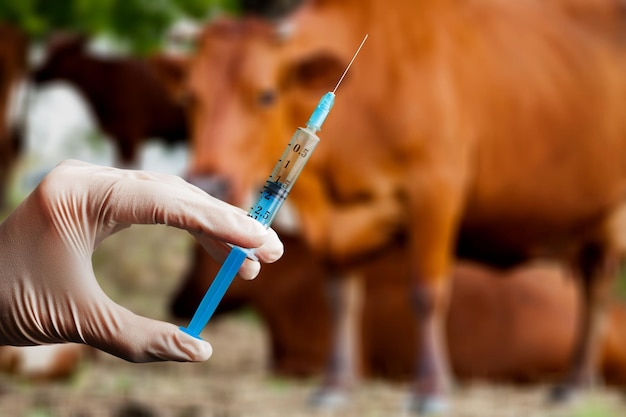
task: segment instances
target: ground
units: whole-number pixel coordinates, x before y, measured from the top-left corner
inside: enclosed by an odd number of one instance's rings
[[[215,347],[213,357],[205,363],[193,364],[168,363],[132,364],[102,353],[84,362],[75,376],[69,381],[51,384],[34,384],[3,376],[0,385],[0,416],[33,417],[265,417],[353,417],[404,416],[403,405],[409,385],[382,381],[367,381],[354,392],[354,404],[335,413],[309,410],[306,406],[307,399],[314,390],[315,380],[295,381],[275,378],[268,372],[266,363],[267,347],[263,325],[249,311],[211,322],[202,335]],[[135,226],[105,241],[94,255],[94,263],[100,283],[111,297],[137,313],[169,321],[166,309],[168,298],[176,288],[189,263],[189,250],[193,241],[186,233],[162,226]],[[563,408],[550,408],[545,405],[546,386],[519,387],[495,385],[482,381],[459,386],[455,392],[452,417],[613,417],[626,415],[626,394],[606,389],[599,389],[574,406]]]
[[[353,405],[334,413],[312,411],[306,407],[307,400],[315,388],[315,380],[295,381],[275,378],[268,371],[266,334],[262,324],[249,312],[211,321],[202,336],[213,344],[214,354],[208,362],[195,364],[166,363],[132,364],[103,353],[84,361],[75,375],[68,381],[49,384],[35,384],[0,374],[0,417],[323,417],[361,417],[404,416],[402,406],[407,397],[408,385],[381,381],[366,381],[355,391]],[[190,263],[191,237],[184,232],[162,226],[134,226],[104,241],[94,255],[94,266],[100,283],[110,297],[139,314],[162,320],[171,320],[167,313],[167,304]],[[565,408],[550,408],[545,405],[546,386],[500,386],[481,381],[458,386],[455,394],[451,417],[614,417],[626,415],[626,394],[600,388],[573,406]],[[53,110],[72,113],[57,98],[57,102],[43,103],[41,109],[48,118],[31,128],[28,157],[23,158],[11,198],[16,205],[46,172],[61,159],[72,157],[96,163],[108,163],[101,150],[104,142],[95,147],[100,150],[96,159],[93,149],[84,150],[83,139],[61,147],[59,137],[67,137],[67,128],[54,130],[54,120],[66,120]],[[143,168],[167,167],[167,173],[179,173],[185,165],[185,156],[179,154],[167,164],[159,157]],[[58,156],[51,150],[64,150],[63,157]]]

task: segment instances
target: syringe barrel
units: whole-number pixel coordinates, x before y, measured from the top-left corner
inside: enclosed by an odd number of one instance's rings
[[[255,219],[264,225],[269,227],[277,213],[303,169],[320,140],[316,134],[307,128],[298,128],[292,137],[287,147],[275,166],[264,187],[257,202],[252,207],[249,212],[249,216]]]
[[[269,227],[308,160],[320,140],[315,133],[306,128],[298,128],[286,148],[267,181],[256,204],[250,209],[249,216],[255,219],[265,226]],[[188,327],[181,327],[182,331],[199,338],[199,334],[209,321],[238,271],[247,257],[254,257],[254,250],[245,249],[234,246],[202,300],[195,313]]]

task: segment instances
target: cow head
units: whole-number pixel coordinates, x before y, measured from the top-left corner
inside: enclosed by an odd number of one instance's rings
[[[246,206],[250,197],[264,182],[296,127],[305,123],[323,93],[330,90],[341,74],[343,67],[350,59],[349,48],[340,54],[342,42],[335,42],[338,47],[333,51],[332,41],[312,37],[292,26],[290,30],[253,18],[239,20],[223,20],[212,23],[201,36],[196,54],[190,65],[187,82],[192,130],[192,160],[189,174],[191,182],[201,182],[201,178],[211,177],[213,182],[218,181],[224,186],[225,194],[223,198],[236,205]]]
[[[52,37],[49,41],[46,48],[44,60],[38,68],[33,71],[32,78],[36,84],[41,84],[58,79],[63,74],[71,74],[78,70],[75,66],[75,58],[84,55],[88,39],[86,36],[72,33],[59,33]]]

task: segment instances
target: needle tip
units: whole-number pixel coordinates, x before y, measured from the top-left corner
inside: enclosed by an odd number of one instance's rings
[[[334,94],[341,83],[346,74],[350,68],[356,57],[359,53],[363,45],[367,39],[369,35],[367,34],[366,34],[356,51],[351,60],[344,71],[335,87],[332,91],[333,95]]]

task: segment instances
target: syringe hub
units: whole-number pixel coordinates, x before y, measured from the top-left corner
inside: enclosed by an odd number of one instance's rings
[[[335,98],[335,94],[332,92],[328,92],[321,98],[316,108],[311,115],[307,123],[306,128],[314,132],[321,130],[321,127],[333,106]]]

